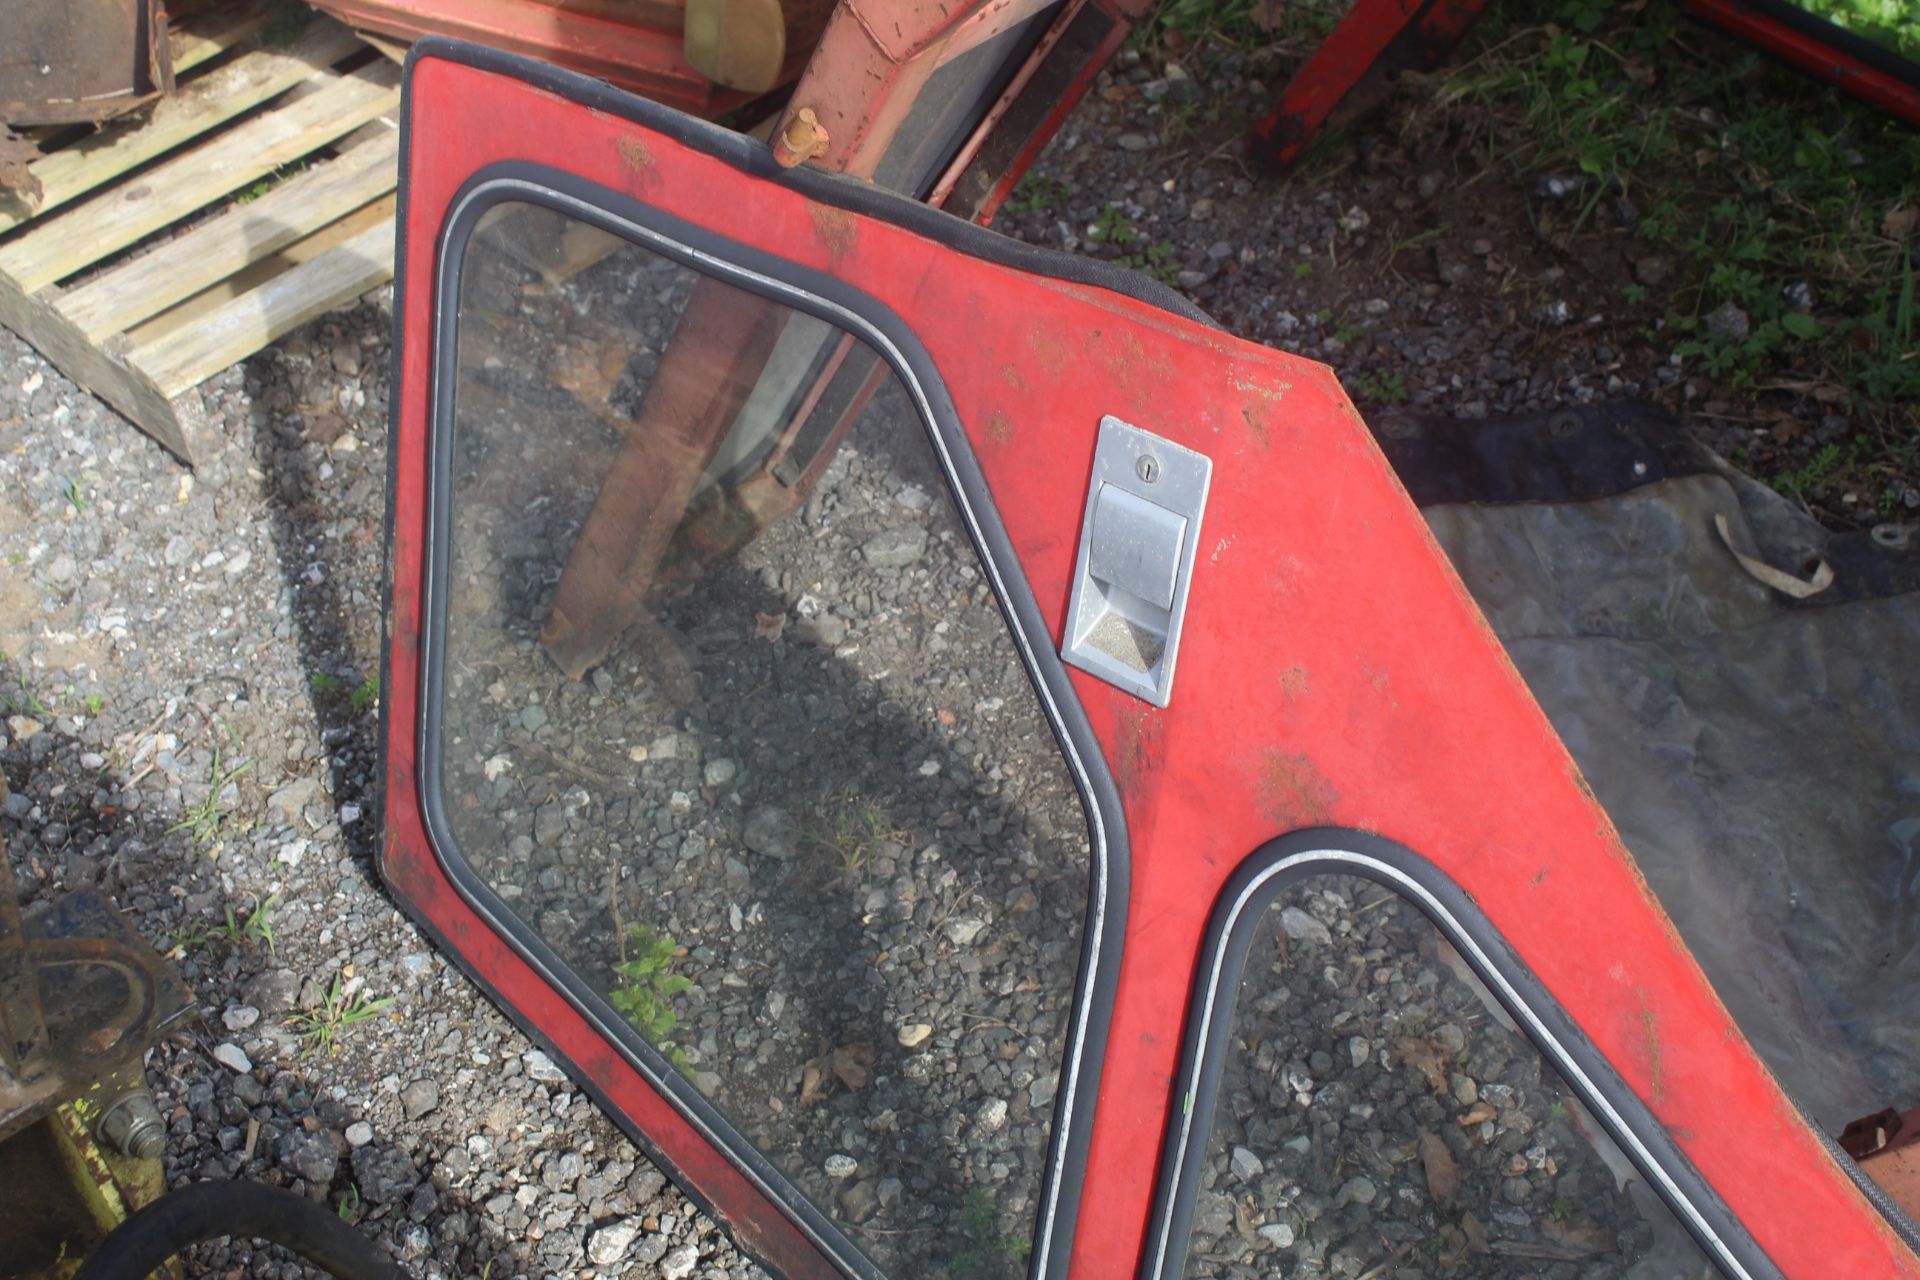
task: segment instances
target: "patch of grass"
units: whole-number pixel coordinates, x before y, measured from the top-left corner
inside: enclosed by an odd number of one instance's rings
[[[1243,49],[1271,46],[1302,51],[1319,43],[1333,30],[1348,9],[1347,0],[1170,0],[1156,9],[1152,18],[1138,27],[1133,43],[1149,54],[1177,53],[1197,44],[1216,43]]]
[[[272,928],[272,912],[278,900],[277,894],[260,901],[243,921],[238,919],[230,905],[225,908],[225,924],[216,927],[214,932],[236,946],[256,941],[264,942],[268,946],[270,954],[277,956],[277,949]]]
[[[76,515],[84,513],[91,504],[85,493],[83,482],[76,478],[69,478],[64,482],[62,494]]]
[[[250,770],[253,762],[249,760],[231,769],[223,769],[221,749],[215,747],[208,782],[209,790],[205,799],[189,809],[180,821],[167,828],[169,834],[182,831],[189,832],[196,843],[204,846],[214,843],[226,832],[232,816],[222,806],[221,794],[227,784]]]
[[[24,675],[15,674],[15,690],[0,695],[0,701],[4,702],[9,715],[25,715],[41,719],[52,714],[50,708],[25,685]]]
[[[365,711],[377,705],[380,695],[380,681],[378,675],[368,675],[356,685],[350,685],[342,678],[327,672],[317,671],[309,674],[309,686],[315,698],[322,702],[344,703],[357,713]]]
[[[1029,170],[1020,180],[1006,202],[1006,209],[1017,212],[1041,212],[1061,207],[1072,194],[1073,188],[1069,182],[1035,170]]]
[[[278,895],[271,895],[258,903],[244,919],[239,918],[230,905],[224,909],[224,922],[210,925],[203,920],[194,920],[176,929],[163,932],[155,944],[157,949],[170,956],[184,955],[188,951],[202,949],[217,939],[235,947],[256,942],[265,942],[271,954],[278,956],[272,925],[272,912],[278,901]]]
[[[336,972],[318,1010],[296,1012],[288,1021],[303,1045],[300,1057],[335,1051],[340,1036],[353,1026],[372,1019],[395,1001],[393,996],[370,1000],[359,991],[350,996],[343,995],[341,974]]]
[[[903,843],[906,833],[901,830],[881,804],[857,793],[848,792],[835,795],[826,803],[826,816],[803,830],[803,838],[813,846],[831,851],[838,859],[843,871],[857,871],[868,863],[877,844],[890,840]]]
[[[673,1004],[676,998],[693,987],[692,980],[673,971],[680,951],[675,939],[641,924],[630,925],[623,938],[622,959],[612,968],[617,981],[608,998],[613,1007],[681,1072],[690,1070],[684,1051],[670,1038],[679,1020]]]
[[[234,193],[232,198],[236,204],[244,204],[252,202],[309,168],[308,161],[300,160],[286,165]]]
[[[1912,243],[1920,196],[1920,134],[1818,82],[1800,76],[1716,34],[1686,24],[1675,4],[1609,5],[1597,0],[1504,0],[1475,31],[1476,55],[1459,60],[1435,98],[1442,108],[1466,102],[1486,155],[1522,174],[1554,179],[1566,194],[1535,209],[1543,235],[1568,245],[1579,236],[1625,236],[1638,241],[1633,254],[1657,251],[1674,262],[1673,277],[1658,290],[1666,312],[1661,333],[1693,371],[1756,394],[1769,383],[1833,382],[1851,389],[1854,410],[1896,429],[1920,393],[1920,357],[1915,350]],[[1920,27],[1920,11],[1899,0],[1805,0],[1815,11],[1869,16],[1884,9]],[[1708,324],[1728,304],[1744,313],[1746,324]],[[1644,286],[1628,285],[1626,302],[1649,302]]]
[[[106,704],[105,696],[98,694],[87,694],[82,699],[82,705],[90,716],[96,716],[100,715]]]
[[[1351,379],[1350,384],[1355,393],[1372,402],[1386,404],[1404,404],[1408,398],[1404,375],[1398,371],[1366,371]]]
[[[1839,443],[1829,442],[1815,450],[1800,466],[1778,474],[1772,482],[1777,489],[1796,495],[1801,495],[1817,489],[1842,469],[1846,457]]]
[[[339,677],[327,672],[316,671],[309,674],[309,687],[316,697],[328,699],[336,699],[345,695],[349,689],[347,683]]]
[[[1141,237],[1134,220],[1117,205],[1109,203],[1088,230],[1088,239],[1118,247],[1132,244]]]
[[[1116,259],[1117,264],[1134,269],[1170,286],[1177,286],[1178,263],[1171,245],[1159,242],[1147,246],[1143,252],[1123,255]]]
[[[991,1194],[984,1188],[976,1186],[968,1190],[962,1201],[962,1225],[969,1242],[967,1246],[955,1253],[949,1263],[949,1272],[958,1280],[970,1280],[974,1277],[1002,1276],[1017,1273],[1032,1249],[1029,1237],[1002,1233],[998,1229],[996,1208]]]

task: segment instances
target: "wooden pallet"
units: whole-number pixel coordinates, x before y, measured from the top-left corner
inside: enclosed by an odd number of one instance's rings
[[[76,382],[102,398],[186,462],[204,456],[212,442],[187,390],[309,320],[387,281],[393,268],[399,69],[330,18],[317,21],[284,49],[259,46],[264,11],[190,18],[172,38],[178,90],[142,117],[106,127],[33,163],[44,193],[33,207],[0,193],[0,320]]]

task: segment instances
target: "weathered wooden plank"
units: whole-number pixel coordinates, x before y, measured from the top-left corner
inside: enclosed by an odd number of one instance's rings
[[[78,385],[100,397],[185,462],[192,463],[206,452],[197,417],[181,414],[152,378],[91,342],[51,305],[48,296],[29,297],[0,275],[0,323],[19,335]]]
[[[304,238],[240,270],[167,311],[127,331],[120,340],[124,350],[148,346],[185,325],[191,325],[235,299],[266,284],[284,272],[319,256],[381,222],[393,219],[398,196],[390,193]]]
[[[398,68],[378,60],[300,100],[250,119],[76,207],[49,218],[36,219],[34,225],[0,248],[0,270],[28,295],[69,276],[252,181],[306,155],[399,105]]]
[[[305,171],[249,203],[240,204],[153,251],[63,294],[58,304],[61,311],[88,339],[96,342],[137,325],[393,190],[397,181],[398,132],[382,126],[380,134],[336,158]]]
[[[269,14],[263,5],[250,8],[224,9],[211,14],[188,16],[169,32],[169,46],[173,71],[178,76],[242,42],[253,38],[264,28]]]
[[[42,185],[42,199],[30,205],[12,194],[0,194],[0,234],[79,198],[104,183],[181,146],[217,126],[269,100],[351,53],[359,44],[350,31],[328,18],[315,23],[286,51],[256,51],[181,85],[179,92],[156,103],[146,120],[122,122],[31,164],[30,170]]]
[[[176,395],[311,319],[387,281],[392,275],[395,230],[394,219],[386,218],[346,242],[290,270],[211,313],[129,353],[126,362],[143,373],[168,396]]]

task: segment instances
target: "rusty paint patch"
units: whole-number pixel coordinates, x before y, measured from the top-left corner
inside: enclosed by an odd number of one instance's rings
[[[843,210],[809,201],[807,207],[817,237],[834,257],[842,256],[852,249],[857,238],[856,220],[853,215]]]
[[[1337,790],[1321,775],[1309,756],[1303,753],[1287,753],[1276,746],[1263,749],[1259,767],[1258,794],[1262,810],[1270,820],[1288,830],[1329,823],[1339,798]]]
[[[1255,413],[1252,406],[1242,405],[1240,412],[1244,423],[1262,449],[1269,449],[1271,444],[1268,425],[1262,416]]]
[[[1120,711],[1111,764],[1116,783],[1123,797],[1151,767],[1151,746],[1158,729],[1158,716],[1147,708],[1134,706]]]
[[[630,174],[637,175],[651,170],[654,162],[650,149],[642,138],[629,134],[619,137],[616,146],[622,165]]]
[[[1026,392],[1027,388],[1021,373],[1015,365],[1011,364],[1002,365],[1001,374],[1002,378],[1011,386],[1022,393]]]
[[[1066,367],[1070,353],[1066,343],[1058,331],[1050,327],[1036,328],[1028,337],[1028,346],[1043,372],[1056,375]]]
[[[1549,875],[1549,869],[1542,867],[1531,880],[1532,885],[1536,887],[1544,883],[1547,879]]]
[[[1650,1078],[1651,1101],[1657,1104],[1664,1100],[1664,1085],[1662,1075],[1662,1049],[1655,1010],[1645,1005],[1645,992],[1640,992],[1643,1007],[1639,1018],[1643,1047],[1648,1063]]]
[[[1242,378],[1231,378],[1230,382],[1233,388],[1239,391],[1257,395],[1266,400],[1277,403],[1283,399],[1286,392],[1292,389],[1291,383],[1277,382],[1270,386]]]
[[[1309,673],[1305,667],[1297,664],[1282,670],[1279,678],[1283,695],[1289,700],[1297,699],[1310,691]]]
[[[1003,411],[995,410],[992,414],[987,425],[987,433],[990,440],[999,445],[1009,444],[1014,439],[1015,431],[1013,423]]]

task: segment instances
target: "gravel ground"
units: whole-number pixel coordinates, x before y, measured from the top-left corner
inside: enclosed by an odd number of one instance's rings
[[[1708,1280],[1717,1273],[1550,1067],[1418,909],[1379,885],[1350,876],[1314,877],[1280,894],[1260,921],[1247,957],[1195,1212],[1186,1275],[1221,1279],[1275,1275],[1485,1277],[1500,1280]]]
[[[150,1071],[170,1123],[169,1178],[261,1177],[340,1204],[422,1276],[736,1276],[759,1274],[395,911],[372,870],[376,723],[363,681],[376,669],[390,293],[381,291],[213,379],[199,392],[224,446],[193,476],[0,331],[0,675],[10,708],[0,758],[9,787],[0,824],[30,903],[64,886],[102,885],[149,935],[167,939],[205,1020],[156,1051]],[[1022,1208],[1051,1085],[1043,1066],[1061,1014],[1051,991],[1009,989],[1006,974],[1072,963],[1078,822],[1045,768],[1020,683],[986,661],[992,609],[935,507],[925,467],[871,427],[856,437],[809,510],[659,619],[688,654],[699,697],[689,704],[553,684],[525,634],[485,617],[506,591],[535,592],[553,567],[527,555],[475,565],[473,655],[498,667],[456,693],[471,715],[449,781],[485,799],[468,820],[524,914],[614,940],[648,894],[679,893],[658,929],[692,982],[673,1039],[697,1085],[718,1096],[750,1085],[787,1100],[825,1053],[868,1046],[805,1107],[762,1108],[762,1136],[801,1182],[854,1222],[920,1221],[950,1235],[958,1187],[988,1184],[1008,1216]],[[1533,194],[1428,167],[1432,138],[1363,131],[1355,163],[1312,184],[1256,183],[1237,168],[1235,114],[1261,103],[1272,68],[1229,54],[1171,79],[1162,67],[1126,66],[1075,115],[1040,167],[1074,192],[1005,217],[1010,232],[1083,252],[1144,254],[1235,331],[1320,358],[1412,405],[1472,416],[1679,385],[1665,358],[1617,333],[1603,306],[1628,263],[1565,263],[1513,228]],[[806,721],[831,737],[845,772],[802,774],[781,744],[793,724],[753,724],[716,692],[804,675],[816,682]],[[239,1244],[201,1250],[202,1274],[302,1275],[286,1260]],[[585,833],[610,824],[648,858],[611,887]],[[595,777],[638,778],[669,796],[663,809],[615,813]],[[1224,115],[1211,141],[1161,140],[1173,104],[1189,101]],[[750,964],[779,975],[785,1006],[731,999],[728,977]],[[1562,1193],[1530,1163],[1522,1209],[1538,1224]],[[1121,248],[1088,236],[1111,203],[1144,239]],[[779,901],[834,924],[817,947],[781,924]],[[1287,1275],[1348,1274],[1333,1248],[1295,1253]],[[856,991],[841,962],[885,951],[896,967]],[[612,984],[618,944],[576,956],[590,980]],[[696,902],[683,876],[717,867],[727,898]],[[911,1027],[967,1020],[979,1029],[906,1043]],[[828,586],[809,559],[864,552]],[[755,614],[785,619],[781,646],[755,641]],[[1527,1089],[1526,1124],[1541,1126],[1552,1091]],[[906,1152],[941,1150],[930,1173],[905,1172]],[[881,730],[857,738],[853,711],[884,713]],[[816,855],[851,843],[871,847],[837,867]],[[739,1080],[706,1076],[719,1058],[744,1063]],[[875,768],[889,779],[879,794],[849,786]],[[345,1009],[390,998],[367,1019],[346,1024]],[[1452,233],[1407,248],[1405,241],[1445,221]],[[882,1246],[911,1274],[921,1254]],[[261,903],[271,936],[243,925]],[[853,1122],[891,1109],[895,1128]],[[728,621],[709,635],[702,602]],[[331,1028],[330,1049],[299,1037]]]

